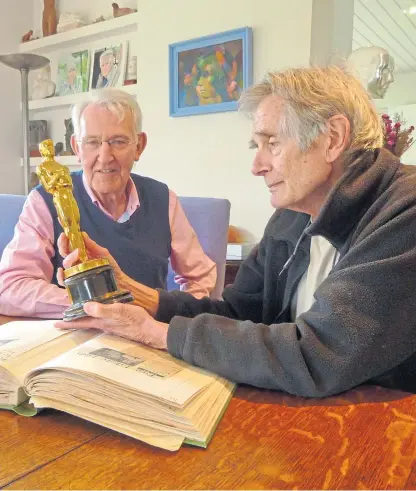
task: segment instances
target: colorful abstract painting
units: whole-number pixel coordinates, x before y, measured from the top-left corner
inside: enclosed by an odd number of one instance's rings
[[[251,28],[245,28],[174,44],[170,46],[170,116],[176,116],[233,110],[237,109],[237,102],[241,93],[251,82],[252,53],[251,42]]]

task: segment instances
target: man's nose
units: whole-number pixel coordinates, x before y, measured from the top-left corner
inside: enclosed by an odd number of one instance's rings
[[[271,165],[270,158],[265,151],[258,150],[254,158],[251,171],[253,175],[258,176],[264,176],[271,169]]]
[[[99,154],[100,160],[111,160],[113,157],[113,151],[110,144],[106,141],[103,141],[99,149]]]

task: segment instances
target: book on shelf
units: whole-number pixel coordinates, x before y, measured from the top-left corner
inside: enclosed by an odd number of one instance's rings
[[[256,243],[244,242],[242,243],[228,243],[227,247],[226,260],[242,260],[246,258],[254,247]]]
[[[184,442],[206,448],[232,396],[235,384],[205,370],[191,366],[185,362],[174,358],[164,351],[156,350],[126,339],[89,330],[59,330],[54,327],[54,321],[16,321],[0,326],[0,408],[13,410],[20,414],[29,416],[34,415],[42,408],[51,408],[69,413],[158,447],[173,451],[179,449]]]

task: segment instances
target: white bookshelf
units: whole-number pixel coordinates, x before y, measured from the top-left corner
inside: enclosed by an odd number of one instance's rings
[[[74,105],[76,103],[84,99],[87,93],[80,93],[78,94],[63,96],[56,96],[44,99],[29,101],[29,110],[34,111],[39,111],[48,109],[52,108],[56,108]],[[137,85],[136,84],[132,85],[126,85],[119,88],[123,90],[134,96],[138,95],[137,94]]]
[[[130,56],[136,55],[135,47],[137,42],[138,12],[127,15],[110,19],[46,37],[20,44],[19,49],[21,53],[34,53],[46,56],[50,59],[51,75],[52,80],[56,83],[58,62],[62,56],[74,51],[88,49],[92,54],[95,49],[100,48],[105,44],[126,43],[128,46],[127,51]],[[47,120],[48,134],[55,144],[59,142],[65,143],[65,127],[64,120],[70,118],[70,107],[87,98],[92,92],[58,96],[54,96],[49,98],[29,101],[30,120]],[[80,167],[74,156],[64,156],[56,158],[72,170],[80,169]],[[123,85],[118,87],[135,97],[137,93],[137,85]],[[30,165],[32,169],[39,163],[39,159],[31,158]],[[29,90],[35,75],[31,73],[32,81],[29,77]],[[93,17],[92,13],[89,17]]]
[[[115,36],[119,34],[124,34],[137,31],[138,13],[134,13],[128,15],[88,25],[46,37],[20,44],[18,49],[22,53],[34,53],[43,54],[55,50],[66,48],[72,45],[80,44],[82,42],[87,43],[92,40],[99,40],[111,36]]]

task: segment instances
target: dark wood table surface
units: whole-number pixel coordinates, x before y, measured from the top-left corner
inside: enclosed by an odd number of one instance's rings
[[[416,395],[367,385],[337,396],[316,400],[294,397],[281,393],[239,386],[208,448],[204,449],[186,446],[173,453],[156,448],[69,415],[50,410],[31,418],[26,418],[7,411],[0,411],[0,486],[4,489],[416,489]]]

